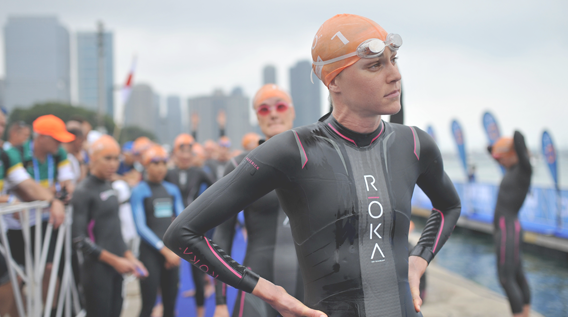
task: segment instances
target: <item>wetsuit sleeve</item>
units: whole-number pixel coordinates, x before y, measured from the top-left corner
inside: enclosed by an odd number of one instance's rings
[[[524,169],[527,170],[531,170],[532,168],[531,164],[530,163],[530,159],[528,155],[528,151],[526,145],[524,137],[519,131],[515,131],[514,134],[513,140],[515,151],[518,157],[520,166]]]
[[[410,254],[414,256],[419,256],[430,262],[447,240],[451,234],[456,224],[461,212],[461,204],[460,199],[450,179],[444,171],[442,158],[439,150],[433,139],[425,132],[415,127],[420,143],[420,159],[422,172],[418,178],[417,184],[431,200],[433,207],[432,213],[428,219],[421,236],[417,244]]]
[[[98,246],[89,238],[88,231],[88,225],[90,221],[91,197],[85,189],[79,189],[74,192],[71,202],[73,209],[72,235],[73,245],[76,250],[80,250],[85,257],[91,257],[95,259],[99,258],[102,249]]]
[[[175,219],[164,236],[164,243],[172,250],[195,266],[223,282],[234,287],[247,292],[252,292],[259,278],[256,274],[233,260],[228,254],[215,243],[204,237],[205,232],[236,215],[248,205],[276,188],[287,186],[289,182],[287,175],[293,175],[294,171],[287,167],[291,164],[301,169],[300,158],[292,132],[280,134],[256,149],[231,173],[214,184],[185,209],[180,216]]]
[[[143,239],[149,244],[159,251],[164,247],[164,244],[160,238],[147,226],[145,210],[144,205],[144,199],[151,196],[151,193],[146,183],[142,182],[137,186],[133,189],[130,200],[135,225],[139,236]]]

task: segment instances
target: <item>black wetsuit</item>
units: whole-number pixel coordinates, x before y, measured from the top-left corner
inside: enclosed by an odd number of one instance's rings
[[[140,280],[140,285],[142,297],[142,307],[139,317],[150,317],[157,298],[158,288],[162,289],[163,317],[173,317],[175,313],[175,306],[177,297],[179,280],[179,267],[165,269],[166,259],[159,251],[165,246],[161,240],[166,230],[176,216],[180,214],[184,207],[179,189],[174,185],[168,182],[154,183],[147,181],[141,181],[132,191],[130,201],[137,230],[142,240],[140,244],[139,259],[148,270],[149,276]]]
[[[121,234],[121,227],[119,215],[119,203],[117,195],[110,182],[102,180],[90,174],[77,187],[73,194],[72,202],[73,208],[73,220],[72,229],[73,243],[75,248],[82,251],[84,259],[81,275],[81,283],[83,287],[86,305],[87,317],[119,317],[121,312],[123,299],[122,294],[123,277],[113,267],[99,260],[101,251],[104,250],[122,258],[127,250]]]
[[[289,220],[280,205],[276,191],[272,191],[244,209],[245,224],[248,234],[247,249],[243,265],[268,280],[285,288],[288,293],[303,301],[303,284],[290,228]],[[240,291],[233,309],[233,317],[276,317],[279,313],[265,302],[253,295]],[[237,221],[236,215],[217,227],[213,239],[223,250],[230,254]],[[216,280],[216,304],[221,305],[226,304],[226,298],[225,294],[226,284]],[[248,153],[244,153],[228,161],[225,171],[225,175],[229,174],[245,158]]]
[[[521,248],[522,230],[518,218],[519,211],[522,206],[530,187],[532,169],[523,135],[515,130],[514,137],[514,147],[518,157],[518,163],[507,170],[500,184],[494,216],[494,239],[496,247],[498,275],[501,284],[505,291],[514,314],[521,313],[524,305],[530,304],[530,290],[522,266]]]
[[[434,208],[418,243],[410,254],[422,257],[429,262],[448,239],[460,214],[460,200],[451,181],[444,172],[442,158],[436,145],[428,134],[416,128],[382,122],[376,131],[368,134],[355,133],[343,127],[328,114],[315,124],[298,128],[275,136],[251,152],[234,171],[213,185],[180,215],[172,224],[164,237],[164,243],[181,256],[223,282],[247,292],[252,292],[258,280],[258,275],[233,260],[213,242],[202,236],[208,229],[218,225],[275,188],[284,211],[288,215],[304,282],[304,304],[332,316],[421,316],[414,308],[408,282],[408,235],[412,196],[415,184],[419,185],[431,200]]]
[[[214,178],[206,173],[204,170],[198,167],[191,167],[187,169],[180,169],[176,167],[176,168],[169,170],[165,178],[166,181],[175,185],[178,187],[181,193],[184,207],[188,206],[192,202],[199,196],[199,191],[203,183],[208,187],[214,183]],[[194,295],[196,306],[203,307],[205,302],[205,283],[204,278],[205,274],[197,268],[193,266],[191,266],[193,280],[195,288],[195,295]]]

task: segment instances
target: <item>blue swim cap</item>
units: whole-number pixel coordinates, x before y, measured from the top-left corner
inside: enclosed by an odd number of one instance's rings
[[[135,142],[131,141],[129,141],[125,143],[124,144],[122,148],[122,151],[125,152],[131,153],[133,149],[133,143]]]

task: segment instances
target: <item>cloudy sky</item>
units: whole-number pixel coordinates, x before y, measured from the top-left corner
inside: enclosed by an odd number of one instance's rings
[[[568,1],[485,0],[468,2],[444,0],[422,1],[259,1],[198,1],[99,0],[95,1],[63,0],[0,0],[0,25],[5,25],[8,16],[29,15],[55,15],[72,32],[94,30],[96,21],[101,20],[115,35],[115,79],[118,84],[124,81],[134,55],[139,58],[135,81],[148,83],[161,95],[178,95],[184,98],[211,93],[216,87],[228,91],[240,85],[248,96],[252,95],[260,86],[262,66],[270,63],[277,67],[279,85],[289,87],[288,71],[298,60],[311,59],[310,48],[315,32],[325,20],[339,13],[359,14],[375,20],[389,32],[399,33],[405,42],[399,52],[399,64],[403,78],[407,124],[425,128],[429,124],[434,125],[441,148],[452,151],[454,147],[450,132],[450,121],[455,118],[463,124],[468,149],[479,151],[486,142],[480,118],[485,110],[491,110],[497,117],[503,133],[511,135],[515,128],[524,132],[531,148],[539,148],[542,129],[549,129],[559,147],[568,149],[568,133],[565,126],[568,115],[568,34]],[[3,32],[0,36],[0,59],[4,61]],[[4,62],[0,66],[0,78],[4,75]],[[322,96],[328,96],[322,87]]]

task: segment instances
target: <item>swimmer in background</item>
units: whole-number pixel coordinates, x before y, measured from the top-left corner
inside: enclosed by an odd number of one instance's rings
[[[518,217],[519,211],[523,204],[530,187],[532,172],[529,156],[524,137],[519,131],[515,131],[513,138],[507,137],[502,137],[492,146],[488,147],[489,152],[496,161],[505,168],[506,172],[500,184],[494,216],[494,241],[496,249],[499,282],[505,291],[514,317],[529,317],[531,293],[523,268],[521,251],[522,237],[522,229]]]

